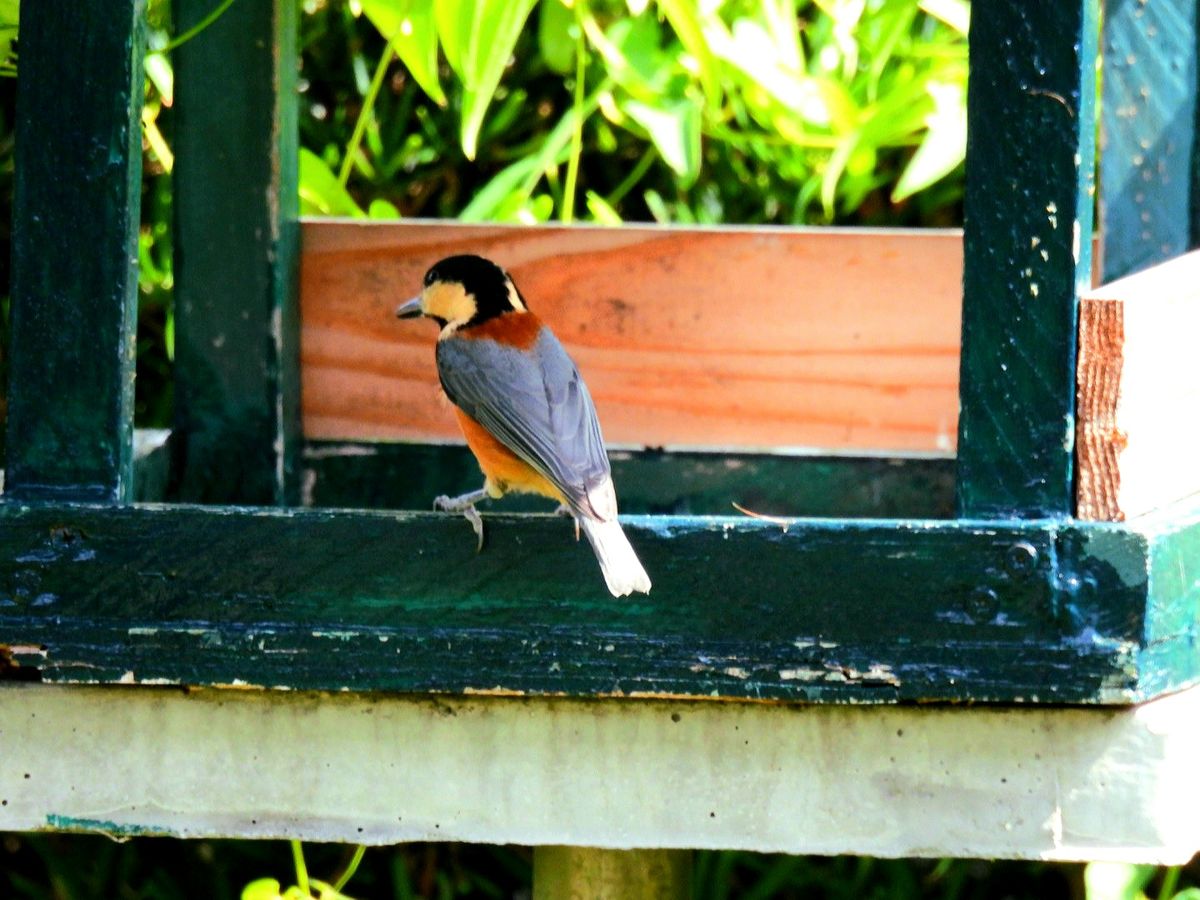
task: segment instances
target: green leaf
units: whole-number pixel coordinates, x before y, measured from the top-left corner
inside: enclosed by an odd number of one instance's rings
[[[10,65],[14,62],[12,50],[12,46],[18,35],[19,0],[0,0],[0,63]]]
[[[763,91],[784,108],[808,124],[820,128],[830,128],[839,132],[853,128],[857,118],[857,106],[844,85],[829,76],[810,77],[787,66],[775,40],[760,23],[743,17],[735,21],[731,33],[721,23],[714,23],[705,33],[717,55],[730,63],[745,76],[749,89],[746,93],[747,102],[760,104],[758,95]]]
[[[594,221],[599,224],[606,226],[618,226],[622,224],[622,219],[615,209],[602,197],[595,192],[588,190],[586,194],[586,205]]]
[[[391,45],[414,79],[426,94],[441,107],[448,103],[438,79],[437,34],[433,19],[433,6],[431,0],[359,0],[359,5],[368,19]]]
[[[970,3],[966,0],[919,0],[918,6],[924,12],[940,20],[964,37],[969,33]]]
[[[271,878],[262,878],[251,882],[245,886],[241,894],[241,900],[281,900],[281,885],[278,880]]]
[[[539,16],[538,39],[539,49],[543,59],[551,70],[561,75],[568,75],[573,73],[575,65],[575,14],[560,0],[544,0],[540,5]]]
[[[537,0],[436,0],[434,9],[438,32],[449,63],[459,77],[463,87],[461,141],[464,153],[468,159],[475,159],[478,137],[486,110],[494,95],[526,21]]]
[[[965,159],[966,145],[966,118],[965,95],[962,84],[930,82],[927,88],[934,101],[934,110],[927,119],[928,129],[922,142],[904,170],[892,194],[892,202],[898,202],[927,187],[949,173]]]
[[[645,99],[652,99],[664,91],[672,77],[681,71],[674,57],[664,52],[661,46],[662,33],[654,17],[644,16],[638,18],[617,20],[603,33],[594,27],[594,20],[585,24],[590,42],[603,58],[609,76],[621,86],[632,93]]]
[[[496,219],[498,210],[507,203],[518,205],[526,200],[529,193],[520,189],[533,174],[539,171],[539,160],[537,156],[530,156],[521,159],[502,170],[478,191],[459,215],[460,220],[470,222],[488,221]],[[519,192],[520,196],[517,201],[509,201],[510,197]]]
[[[157,91],[165,106],[171,106],[173,102],[173,70],[168,57],[164,54],[152,54],[145,57],[144,64],[145,73]],[[2,44],[3,31],[0,29],[0,45]],[[0,57],[5,53],[2,46],[0,47]]]
[[[623,112],[644,128],[665,162],[678,174],[684,187],[692,185],[699,175],[701,151],[701,113],[697,103],[685,98],[674,101],[667,101],[658,106],[652,106],[633,99],[626,99],[620,104]]]
[[[722,92],[716,61],[705,37],[705,27],[701,15],[701,5],[694,0],[658,0],[658,7],[675,32],[683,46],[696,62],[699,78],[709,107],[715,109],[720,107]]]
[[[302,147],[299,151],[299,190],[302,213],[362,218],[365,214],[326,163],[317,155]]]
[[[1118,863],[1094,862],[1086,866],[1084,872],[1085,893],[1087,900],[1147,900],[1143,890],[1153,877],[1156,871],[1155,866]]]
[[[389,201],[379,198],[371,200],[366,214],[369,219],[400,219],[402,217],[397,207]]]

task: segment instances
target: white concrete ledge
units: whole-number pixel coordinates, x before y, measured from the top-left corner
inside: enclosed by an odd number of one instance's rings
[[[606,847],[724,848],[802,853],[1119,860],[1182,864],[1200,847],[1200,688],[1130,709],[796,706],[745,703],[365,696],[231,690],[3,684],[0,695],[0,830],[74,829],[122,834],[158,833],[185,836],[298,837],[308,840],[378,843],[430,840]]]

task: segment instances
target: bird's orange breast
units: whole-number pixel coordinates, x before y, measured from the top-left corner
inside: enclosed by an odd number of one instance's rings
[[[469,448],[475,456],[486,479],[497,490],[495,497],[507,492],[536,493],[565,503],[565,498],[548,480],[516,455],[482,426],[459,408],[455,406],[454,411]]]

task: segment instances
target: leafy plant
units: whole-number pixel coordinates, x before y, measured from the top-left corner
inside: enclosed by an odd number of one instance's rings
[[[438,215],[519,221],[572,220],[581,184],[589,217],[604,222],[644,218],[689,222],[794,222],[908,220],[910,201],[937,185],[933,201],[917,203],[916,218],[955,217],[961,179],[944,180],[961,165],[965,150],[966,30],[970,6],[961,0],[712,0],[628,0],[525,0],[492,8],[489,0],[361,0],[362,14],[385,45],[356,112],[356,134],[368,134],[366,143],[326,144],[319,156],[356,203],[357,214],[381,197],[405,214],[422,213],[397,192],[425,199],[452,181],[453,189]],[[313,193],[311,211],[347,209],[344,197],[313,166],[312,184],[324,184],[329,193]],[[404,69],[380,92],[393,53]],[[450,147],[442,122],[457,118],[457,139]],[[385,124],[398,112],[410,127],[397,134]],[[315,15],[337,17],[333,4],[313,10]],[[537,28],[520,27],[534,13]]]
[[[366,846],[358,845],[342,873],[331,883],[309,878],[301,842],[293,839],[291,843],[297,883],[284,889],[275,878],[260,878],[248,883],[241,893],[241,900],[338,900],[353,900],[341,891],[353,876],[361,863],[366,850]]]

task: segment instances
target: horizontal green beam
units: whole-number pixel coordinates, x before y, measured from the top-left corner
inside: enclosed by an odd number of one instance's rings
[[[912,457],[791,455],[760,453],[611,450],[609,454],[622,511],[630,514],[732,515],[731,501],[757,513],[790,516],[856,518],[951,518],[954,511],[954,458]],[[304,450],[302,468],[308,506],[426,510],[438,494],[456,495],[479,488],[482,477],[477,463],[465,446],[393,443],[310,442]],[[489,507],[499,512],[548,511],[553,505],[538,498],[514,496]]]
[[[629,517],[626,527],[656,585],[648,597],[613,599],[606,591],[588,547],[575,541],[569,523],[552,516],[487,516],[488,546],[477,556],[469,525],[451,515],[159,506],[0,506],[0,629],[12,659],[50,682],[144,681],[324,689],[591,695],[646,694],[839,702],[956,701],[1125,703],[1196,680],[1197,653],[1160,648],[1190,646],[1197,632],[1189,569],[1168,583],[1172,546],[1180,559],[1198,539],[1196,519],[1153,538],[1120,526],[1019,522],[862,521],[800,520],[788,526],[741,518]]]

